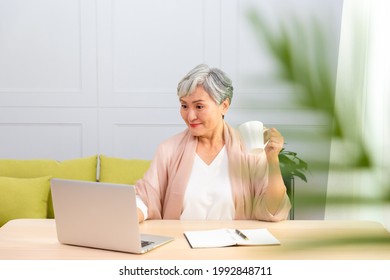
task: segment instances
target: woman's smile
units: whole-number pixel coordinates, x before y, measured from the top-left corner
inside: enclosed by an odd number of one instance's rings
[[[195,124],[190,124],[191,129],[192,128],[196,128],[202,125],[200,124],[202,123],[193,123]]]

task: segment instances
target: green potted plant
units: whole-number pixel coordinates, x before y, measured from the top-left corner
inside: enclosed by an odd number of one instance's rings
[[[279,162],[284,182],[287,189],[287,193],[292,203],[292,208],[290,212],[290,219],[294,219],[294,199],[295,177],[299,178],[305,182],[307,182],[307,178],[305,174],[308,170],[308,165],[305,161],[298,157],[296,152],[287,151],[283,148],[279,154]]]

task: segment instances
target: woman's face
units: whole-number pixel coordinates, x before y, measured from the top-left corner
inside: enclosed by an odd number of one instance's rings
[[[220,105],[217,104],[203,88],[202,86],[198,86],[193,93],[188,96],[180,98],[181,107],[180,112],[183,119],[193,136],[209,137],[213,137],[213,135],[219,131],[218,129],[222,128],[223,121],[222,117],[227,111],[229,107],[229,103],[227,99]]]

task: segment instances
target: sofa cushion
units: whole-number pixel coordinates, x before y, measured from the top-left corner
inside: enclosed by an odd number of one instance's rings
[[[69,179],[78,180],[92,181],[96,181],[97,177],[97,156],[90,156],[92,157],[79,158],[61,161],[59,163],[57,160],[57,167],[52,174],[53,178]]]
[[[97,155],[94,156],[60,161],[45,159],[20,160],[16,159],[0,159],[0,176],[4,177],[27,178],[33,178],[46,176],[59,177],[68,179],[83,180],[96,180]]]
[[[46,176],[50,176],[54,178],[70,179],[77,180],[96,181],[97,175],[97,155],[88,157],[71,159],[69,160],[59,161],[47,159],[21,160],[13,159],[0,159],[0,176],[20,178],[34,178]],[[52,202],[50,187],[49,190],[47,208],[47,218],[54,218],[54,212]]]
[[[50,176],[44,176],[46,177],[32,178],[20,178],[0,177],[0,226],[13,219],[24,218],[47,218],[47,206],[50,184]]]
[[[108,157],[104,155],[100,155],[100,171],[99,182],[105,182],[116,183],[134,185],[136,181],[142,178],[144,174],[148,169],[150,165],[151,161],[150,160],[132,159],[128,159],[112,157]]]
[[[56,169],[57,169],[58,165],[57,161],[53,160],[45,159],[28,160],[8,159],[0,159],[0,176],[6,177],[25,178],[34,178],[38,177],[49,176],[53,174]]]

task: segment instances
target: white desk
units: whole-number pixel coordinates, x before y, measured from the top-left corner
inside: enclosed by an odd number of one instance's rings
[[[51,259],[67,260],[126,259],[148,260],[146,259],[189,260],[236,259],[244,260],[253,259],[282,259],[287,260],[294,259],[303,260],[312,259],[316,260],[325,259],[346,259],[350,260],[363,259],[381,259],[390,260],[390,233],[379,223],[367,221],[308,221],[292,220],[275,223],[271,223],[255,221],[198,221],[158,220],[147,221],[141,224],[141,231],[145,233],[158,234],[173,236],[175,240],[143,255],[139,255],[73,246],[63,245],[57,241],[55,221],[48,219],[22,219],[10,221],[0,229],[0,259],[16,260],[21,259],[25,260],[36,259],[46,260]],[[226,227],[243,229],[258,228],[268,228],[280,241],[282,245],[266,246],[238,246],[222,248],[192,249],[182,234],[187,230],[201,230],[222,228]]]

